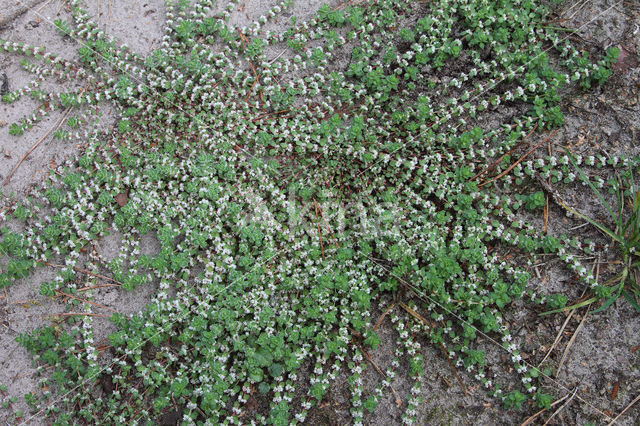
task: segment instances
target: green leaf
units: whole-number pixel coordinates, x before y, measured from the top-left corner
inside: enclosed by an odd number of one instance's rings
[[[622,282],[619,286],[619,290],[606,300],[599,308],[595,309],[592,313],[598,313],[606,309],[607,308],[620,297],[623,287]]]
[[[636,302],[631,294],[629,294],[625,289],[624,291],[623,289],[622,294],[625,298],[632,306],[639,314],[640,312],[640,305]]]
[[[504,403],[506,409],[514,409],[518,410],[521,408],[522,404],[526,399],[526,396],[519,391],[515,390],[509,393],[505,398]]]
[[[578,173],[581,179],[588,184],[588,185],[596,195],[611,217],[621,229],[622,225],[620,217],[614,214],[610,205],[604,198],[595,186],[576,163],[571,152],[567,148],[566,150],[569,160]],[[622,244],[623,242],[621,237],[598,223],[577,212],[572,211],[596,227],[617,241]]]
[[[258,384],[258,389],[260,393],[260,394],[264,395],[268,393],[269,392],[271,388],[269,384],[265,382],[260,382],[259,386]]]
[[[535,396],[536,402],[539,408],[544,409],[550,409],[553,398],[551,395],[545,394],[538,391]]]
[[[363,405],[370,413],[374,412],[378,404],[375,397],[372,395],[367,398],[363,404]]]
[[[270,349],[264,347],[260,347],[256,352],[254,356],[254,360],[258,363],[257,364],[263,367],[266,367],[272,364],[273,358],[272,354]]]
[[[250,370],[248,375],[250,380],[254,381],[255,382],[261,382],[263,379],[264,373],[262,369],[263,368],[257,368],[257,367]]]
[[[365,345],[369,346],[370,348],[375,349],[378,347],[381,342],[378,336],[375,332],[371,331],[369,331],[368,330],[366,339],[364,341]]]
[[[12,123],[10,126],[9,130],[9,134],[11,135],[18,136],[23,134],[24,132],[23,127],[16,123]]]
[[[269,366],[269,373],[270,373],[272,377],[277,377],[281,376],[284,371],[284,368],[282,364],[278,363],[274,363]]]

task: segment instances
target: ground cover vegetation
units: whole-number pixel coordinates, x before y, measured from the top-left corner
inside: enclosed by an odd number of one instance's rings
[[[420,346],[430,342],[511,410],[530,403],[547,409],[555,396],[542,371],[525,364],[504,320],[503,311],[517,299],[543,304],[540,311],[564,308],[566,296],[546,294],[530,285],[531,263],[542,253],[558,256],[592,294],[591,304],[623,296],[637,308],[638,190],[633,181],[639,158],[570,153],[516,159],[514,151],[538,137],[545,142],[563,122],[561,100],[570,93],[604,83],[618,52],[580,52],[546,21],[551,3],[531,0],[477,0],[414,2],[387,0],[320,8],[312,18],[295,20],[283,34],[268,30],[272,20],[281,17],[292,1],[283,0],[249,26],[235,27],[228,23],[236,2],[220,6],[209,0],[167,2],[165,34],[160,48],[144,58],[106,35],[91,20],[78,0],[71,0],[73,22],[55,21],[62,36],[82,40],[78,62],[67,61],[40,47],[0,40],[2,50],[24,55],[23,67],[34,74],[33,82],[1,97],[8,104],[30,95],[42,104],[33,114],[11,125],[11,134],[20,135],[51,111],[73,108],[64,128],[54,133],[59,142],[85,141],[82,152],[54,171],[38,191],[22,201],[4,196],[0,219],[25,222],[24,233],[2,227],[3,268],[0,285],[5,287],[42,264],[60,264],[56,279],[41,284],[41,295],[68,294],[75,310],[90,313],[97,308],[90,288],[106,275],[126,289],[158,283],[158,291],[142,313],[129,317],[112,315],[117,331],[109,336],[109,358],[98,350],[91,315],[70,316],[62,326],[46,326],[19,337],[43,371],[43,393],[26,396],[36,415],[48,416],[54,423],[154,424],[170,415],[188,424],[302,423],[340,373],[348,375],[354,424],[360,424],[388,389],[401,361],[408,359],[413,386],[406,398],[404,423],[416,423],[424,365]],[[625,262],[619,278],[600,284],[577,256],[597,249],[596,244],[573,236],[545,234],[526,220],[527,214],[542,211],[550,187],[578,184],[600,193],[617,190],[619,206],[610,208],[615,223],[599,223],[568,205],[567,212],[587,219],[611,237]],[[380,344],[370,312],[377,305],[397,331],[396,357],[372,394],[363,392],[364,356]],[[480,333],[502,343],[520,380],[517,384],[487,373]],[[107,260],[90,245],[111,232],[124,235],[117,257]],[[112,103],[121,114],[116,128],[108,132],[94,125],[102,103]],[[42,90],[42,82],[53,79],[78,82],[81,89],[59,92]],[[256,391],[269,400],[269,409],[246,416],[245,404]],[[141,254],[140,238],[151,233],[161,243],[158,253]],[[596,172],[602,167],[615,168],[621,175],[609,181]],[[514,250],[522,261],[502,257],[503,249]],[[632,217],[623,211],[632,199]]]

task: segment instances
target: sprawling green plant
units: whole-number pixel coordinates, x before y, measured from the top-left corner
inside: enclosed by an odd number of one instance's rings
[[[550,14],[544,2],[531,0],[410,2],[402,0],[380,0],[335,8],[324,6],[309,20],[295,20],[284,33],[269,31],[272,19],[290,6],[290,0],[280,2],[246,28],[229,24],[236,1],[218,10],[210,0],[167,2],[165,33],[160,48],[144,58],[104,34],[76,1],[72,0],[73,22],[55,21],[62,34],[82,41],[77,64],[39,48],[1,40],[0,48],[28,55],[22,66],[36,75],[32,83],[2,97],[12,103],[29,93],[43,103],[36,112],[10,127],[19,135],[52,110],[70,108],[75,114],[55,136],[61,140],[84,139],[86,148],[51,175],[35,198],[19,205],[7,199],[0,215],[26,221],[26,233],[3,230],[2,249],[11,258],[0,285],[8,285],[43,263],[61,265],[55,280],[41,284],[42,295],[68,294],[87,313],[97,310],[90,287],[105,275],[127,289],[158,282],[158,291],[143,312],[133,316],[113,315],[117,331],[108,337],[113,358],[105,368],[93,335],[92,316],[72,316],[66,329],[42,328],[19,338],[40,364],[55,367],[43,380],[62,396],[63,405],[46,391],[37,405],[59,424],[81,421],[120,424],[151,423],[174,416],[187,423],[302,422],[342,371],[349,375],[353,423],[362,423],[366,411],[374,411],[405,353],[410,358],[409,375],[415,380],[403,419],[408,425],[417,421],[423,363],[420,348],[425,336],[511,409],[530,399],[547,408],[551,397],[540,390],[538,369],[527,368],[504,320],[505,309],[528,290],[530,264],[537,253],[556,253],[589,287],[600,287],[572,252],[590,248],[565,236],[544,235],[522,218],[544,205],[536,176],[569,183],[577,177],[565,160],[552,156],[510,164],[511,151],[531,133],[562,124],[561,99],[576,82],[584,88],[606,81],[615,51],[595,62],[541,23]],[[380,344],[370,317],[372,306],[387,303],[386,293],[402,298],[389,315],[397,333],[396,357],[378,388],[363,396],[363,354]],[[523,382],[506,386],[502,377],[490,377],[477,335],[484,332],[501,341]],[[124,237],[117,257],[107,260],[90,245],[114,230]],[[101,102],[115,105],[121,115],[114,132],[101,131],[95,124]],[[39,84],[50,76],[82,82],[82,89],[59,93],[42,91]],[[161,247],[157,253],[141,254],[140,238],[147,233],[157,238]],[[256,414],[246,403],[258,393],[270,400],[270,410]],[[523,263],[501,258],[501,247],[525,254]],[[350,58],[345,68],[333,63],[341,54]],[[638,167],[637,159],[619,159],[629,167]]]
[[[598,188],[570,156],[569,160],[576,170],[583,183],[588,186],[605,208],[609,218],[614,226],[599,222],[573,207],[569,206],[556,195],[560,204],[570,213],[588,222],[610,239],[619,251],[620,270],[615,276],[596,288],[594,296],[569,307],[553,310],[548,313],[588,306],[598,301],[603,301],[602,305],[593,311],[595,313],[606,309],[622,295],[636,311],[640,312],[640,307],[638,303],[640,296],[640,284],[638,276],[640,272],[640,261],[638,257],[640,253],[640,188],[636,185],[634,175],[638,172],[637,167],[625,170],[622,174],[614,176],[609,182],[609,191],[615,198],[616,208],[607,200]],[[610,159],[609,163],[615,166],[616,159]]]

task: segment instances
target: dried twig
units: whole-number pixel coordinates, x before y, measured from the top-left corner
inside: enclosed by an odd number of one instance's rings
[[[545,426],[550,423],[550,421],[568,405],[572,400],[575,396],[578,390],[578,388],[576,387],[565,403],[554,412],[545,422],[543,426]]]
[[[57,293],[64,296],[75,299],[84,303],[87,303],[100,308],[109,310],[113,312],[116,312],[116,310],[107,306],[103,305],[90,301],[86,299],[80,298],[76,296],[63,292],[59,290],[56,290],[56,294]]]
[[[386,380],[387,376],[380,368],[379,368],[373,360],[368,351],[364,350],[364,348],[360,348],[363,354],[381,376],[383,376]],[[391,384],[389,384],[389,386],[393,393],[395,398],[395,402],[399,408],[402,406],[402,401],[399,397],[397,393]]]
[[[95,317],[110,318],[110,316],[101,314],[90,313],[76,312],[67,312],[69,313],[54,314],[53,317],[57,317],[78,316],[88,316]]]
[[[80,292],[82,291],[86,291],[98,288],[111,287],[121,287],[121,285],[119,284],[100,284],[96,285],[80,288],[76,290]]]
[[[500,178],[504,176],[508,173],[527,157],[536,149],[545,143],[546,143],[556,134],[558,130],[555,130],[550,134],[543,140],[534,146],[515,162],[511,165],[505,170],[501,173],[487,181],[484,182],[478,185],[479,188],[491,183]]]
[[[269,66],[270,65],[283,55],[286,51],[286,48],[285,50],[281,51],[277,56],[268,62]]]
[[[290,109],[286,109],[277,111],[274,112],[266,113],[257,117],[250,119],[254,122],[262,119],[271,117],[271,116],[283,113],[286,113],[290,111]]]
[[[542,361],[538,365],[538,369],[549,356],[561,338],[563,332],[570,319],[575,311],[576,310],[571,310],[565,321],[562,326],[554,342]],[[591,271],[595,270],[595,277],[596,283],[599,278],[600,268],[600,254],[597,258]],[[584,296],[585,289],[581,297]]]
[[[512,148],[498,159],[493,162],[490,166],[485,169],[481,171],[471,178],[472,181],[483,175],[489,172],[495,168],[507,155],[509,155],[518,148],[521,144],[525,142],[530,135],[537,129],[537,123],[532,130],[519,142]]]
[[[589,314],[590,306],[589,306],[579,325],[578,326],[567,344],[557,368],[556,373],[556,377],[558,377],[569,350],[582,327],[585,321]]]
[[[82,269],[77,267],[73,267],[74,270],[78,272],[98,278],[104,279],[115,283],[119,286],[123,285],[124,284],[112,278],[98,274],[93,273],[87,270]],[[60,268],[65,268],[68,266],[50,263],[48,262],[43,263],[47,266],[50,266]],[[85,290],[89,290],[91,288],[85,288]],[[99,286],[93,286],[97,288]],[[102,285],[105,286],[107,285]]]
[[[0,17],[0,28],[5,26],[28,11],[32,8],[43,2],[45,0],[18,0],[17,8],[15,10],[4,16]]]
[[[109,21],[110,23],[111,15],[111,0],[108,0],[107,5],[108,8],[107,15],[105,22],[105,32],[107,32]]]
[[[532,415],[524,421],[521,425],[522,426],[526,426],[532,423],[540,414],[541,414],[548,410],[545,408],[541,410]],[[566,395],[550,404],[550,407],[553,407],[565,400],[567,398],[568,398],[569,394],[566,394]]]
[[[374,332],[379,328],[387,314],[395,307],[395,303],[393,303],[385,310],[376,322],[373,329]]]
[[[55,125],[50,128],[24,155],[20,160],[13,168],[6,178],[2,184],[6,186],[14,174],[22,163],[51,133],[57,130],[61,126],[71,110],[72,107],[68,107],[65,111],[61,118],[57,121]],[[87,87],[86,86],[80,91],[80,95],[85,91]]]
[[[577,14],[589,3],[589,0],[582,0],[584,1],[579,1],[575,3],[565,11],[562,13],[564,14],[566,18],[563,18],[567,21],[571,20]],[[568,14],[574,9],[575,9],[571,15]]]
[[[5,179],[3,183],[6,186],[19,167],[24,161],[52,132],[56,130],[60,127],[70,111],[72,107],[69,107],[55,125],[50,128],[24,155],[20,160],[13,168],[10,172]]]
[[[249,90],[247,95],[244,101],[247,102],[256,84],[258,83],[259,79],[254,65],[252,61],[249,61],[250,66],[254,76],[254,80],[250,89]]]
[[[542,187],[547,194],[550,195],[552,200],[557,204],[572,214],[577,216],[588,217],[581,212],[575,208],[569,206],[562,198],[558,191],[554,188],[536,171],[535,178]]]
[[[554,341],[552,345],[545,356],[542,360],[538,365],[538,369],[541,366],[550,355],[554,349],[561,339],[562,338],[562,334],[567,325],[569,321],[572,317],[575,312],[575,310],[571,310],[569,314],[565,320]]]
[[[320,216],[325,224],[326,227],[334,242],[335,246],[339,248],[339,245],[335,236],[332,230],[323,214],[321,207],[319,206],[314,197],[314,203],[316,203],[316,206],[318,210]]]
[[[613,425],[617,420],[621,417],[636,403],[640,400],[640,395],[638,395],[635,399],[614,418],[613,419],[608,425],[609,426]]]

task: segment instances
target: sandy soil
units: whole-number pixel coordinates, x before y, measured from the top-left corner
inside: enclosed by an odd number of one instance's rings
[[[568,397],[552,409],[557,414],[542,413],[534,423],[564,424],[607,423],[640,395],[640,317],[624,302],[599,314],[587,314],[586,309],[578,310],[569,319],[563,314],[541,318],[524,305],[514,304],[510,318],[512,329],[525,350],[528,363],[537,365],[551,349],[546,365],[551,365],[557,374],[547,382],[550,391]],[[585,152],[605,149],[609,152],[638,152],[640,121],[640,8],[630,1],[591,0],[567,2],[558,11],[559,25],[580,29],[572,38],[586,50],[618,45],[622,53],[614,75],[605,86],[589,93],[579,93],[564,104],[566,122],[550,149],[571,146]],[[19,397],[11,409],[0,409],[0,419],[9,418],[10,410],[27,410],[22,395],[37,390],[38,379],[30,355],[13,340],[19,335],[51,321],[51,314],[64,312],[65,302],[38,295],[40,283],[52,277],[56,270],[44,268],[37,271],[28,278],[0,291],[0,383],[8,386],[8,395]],[[535,410],[505,411],[497,401],[487,396],[472,377],[459,373],[464,389],[440,352],[425,342],[423,351],[429,367],[424,383],[425,403],[419,408],[422,424],[520,424],[534,414]],[[164,13],[163,0],[86,0],[87,6],[106,32],[125,42],[139,53],[146,54],[159,44]],[[76,58],[77,42],[58,36],[50,20],[68,16],[64,0],[48,0],[38,5],[0,29],[0,38],[45,46],[51,51],[68,58]],[[40,182],[47,170],[77,152],[78,146],[58,142],[49,135],[25,160],[2,191],[21,197]],[[0,181],[4,179],[26,152],[55,126],[62,113],[58,111],[21,137],[8,136],[8,125],[0,124]],[[350,422],[348,389],[344,380],[339,379],[327,397],[308,417],[309,424],[343,424]],[[392,393],[387,393],[376,412],[366,418],[367,423],[379,425],[399,424],[411,383],[401,371],[393,387],[401,399],[398,405]],[[107,289],[98,294],[97,301],[122,313],[138,312],[150,298],[155,288],[150,286],[130,291]],[[583,291],[556,261],[539,266],[539,275],[530,285],[565,293],[574,301]],[[0,53],[0,71],[7,74],[11,88],[19,87],[27,82],[28,76],[19,66],[19,58]],[[371,354],[375,363],[384,370],[390,362],[396,339],[395,332],[388,326],[381,329],[382,346]],[[0,105],[0,122],[10,123],[31,112],[35,104],[20,101],[17,105]],[[505,352],[486,339],[483,343],[501,376],[510,377],[502,362]],[[549,222],[552,232],[566,230],[571,226],[559,209],[552,205]],[[116,253],[120,242],[116,234],[100,242],[102,253],[108,257]],[[322,2],[298,2],[292,13],[305,18]],[[619,419],[619,424],[639,424],[640,408],[640,402]],[[244,13],[257,17],[269,2],[247,0]],[[16,0],[0,0],[0,19],[11,14],[20,6]],[[364,376],[372,389],[381,380],[370,366]],[[112,329],[107,319],[96,319],[102,337]],[[590,194],[577,192],[566,196],[577,202],[588,200]],[[113,113],[104,109],[103,126],[113,125]],[[29,424],[45,424],[44,420],[35,418]],[[152,252],[154,243],[151,237],[146,245]],[[606,273],[605,259],[600,259],[602,271]],[[238,23],[248,19],[238,12]],[[552,344],[559,334],[560,340],[552,349]],[[593,213],[598,215],[597,206],[591,206]]]

